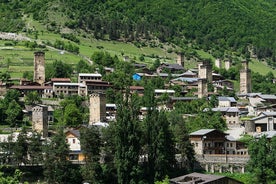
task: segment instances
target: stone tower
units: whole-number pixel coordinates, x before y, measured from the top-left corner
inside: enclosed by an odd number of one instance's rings
[[[48,137],[48,107],[43,105],[39,105],[32,108],[32,127],[33,131],[35,131],[42,134],[43,138]]]
[[[94,93],[90,95],[90,113],[89,124],[93,124],[97,122],[101,122],[105,121],[106,117],[106,101],[105,94],[101,93]]]
[[[230,69],[231,65],[231,60],[230,59],[226,59],[224,62],[225,66],[225,69],[228,70]]]
[[[177,58],[177,64],[182,65],[180,66],[184,67],[184,54],[182,53],[178,53]]]
[[[207,79],[199,79],[198,82],[198,98],[200,98],[207,97],[208,95],[208,94]]]
[[[36,82],[42,85],[45,81],[45,53],[41,51],[39,51],[34,53],[34,82]]]
[[[243,60],[242,63],[242,69],[240,71],[240,94],[246,94],[251,92],[251,72],[248,66],[248,62],[247,60]]]
[[[212,66],[210,62],[208,61],[203,61],[199,63],[198,66],[198,78],[205,79],[207,79],[207,83],[208,82],[212,83]]]
[[[215,61],[215,65],[217,68],[221,68],[221,60],[220,59],[216,59]]]

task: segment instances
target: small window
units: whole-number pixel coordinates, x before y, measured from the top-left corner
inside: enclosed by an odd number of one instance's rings
[[[73,139],[73,143],[75,144],[75,139]]]

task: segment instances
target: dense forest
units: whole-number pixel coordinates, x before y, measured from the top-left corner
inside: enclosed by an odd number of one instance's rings
[[[276,59],[276,31],[274,27],[276,24],[276,3],[272,0],[230,0],[211,1],[201,0],[197,1],[185,0],[173,0],[169,1],[159,0],[153,0],[149,1],[145,0],[136,1],[130,0],[125,1],[117,0],[72,0],[68,1],[60,0],[28,0],[24,1],[14,0],[7,0],[0,4],[1,15],[0,26],[0,31],[24,31],[24,25],[23,16],[31,16],[36,20],[43,22],[50,31],[60,32],[61,27],[66,27],[75,31],[84,30],[88,33],[99,39],[119,40],[126,41],[157,40],[164,42],[174,43],[181,47],[184,53],[186,47],[192,43],[192,45],[210,52],[216,57],[224,57],[227,53],[235,51],[242,54],[249,55],[249,51],[254,54],[260,59],[267,58],[274,63]]]

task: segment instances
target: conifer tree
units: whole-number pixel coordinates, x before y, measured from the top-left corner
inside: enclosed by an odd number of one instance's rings
[[[138,99],[136,95],[130,97],[128,91],[126,96],[121,98],[120,102],[117,106],[117,110],[115,140],[116,151],[115,154],[115,163],[117,171],[118,183],[123,184],[138,183],[138,173],[139,167],[138,165],[140,149],[140,144],[141,134],[139,128],[138,122],[139,108]]]
[[[80,130],[80,140],[81,148],[83,152],[85,155],[85,160],[86,164],[82,167],[82,175],[85,181],[86,181],[90,183],[101,183],[102,177],[102,170],[100,165],[100,161],[101,141],[99,129],[95,126],[92,126],[88,128],[83,126]]]
[[[70,180],[70,172],[71,164],[69,160],[68,161],[69,148],[65,141],[65,136],[62,129],[60,129],[57,133],[57,134],[52,137],[51,141],[47,142],[47,143],[44,148],[46,149],[44,151],[45,155],[43,167],[44,169],[44,176],[48,183],[55,183],[64,184],[71,183]]]

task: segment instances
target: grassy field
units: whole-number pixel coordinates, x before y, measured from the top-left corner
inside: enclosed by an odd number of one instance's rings
[[[89,35],[82,36],[84,37],[78,36],[80,43],[78,45],[80,53],[79,55],[66,52],[62,53],[55,49],[48,47],[45,56],[46,63],[51,63],[56,60],[60,60],[73,66],[77,63],[84,57],[90,58],[95,51],[104,51],[109,52],[112,56],[117,55],[121,60],[127,55],[132,61],[141,62],[139,57],[144,56],[144,63],[150,66],[157,58],[162,62],[176,63],[177,54],[171,51],[178,48],[172,45],[155,43],[154,46],[137,46],[137,44],[114,41],[96,40]],[[7,46],[7,43],[13,43],[13,41],[6,41],[0,40],[0,71],[10,71],[12,77],[21,77],[24,71],[33,71],[33,56],[34,50],[25,47],[24,42],[19,42],[15,45],[11,46]],[[29,37],[38,43],[47,42],[53,43],[57,40],[62,40],[66,42],[69,40],[65,40],[58,34],[47,31],[44,25],[27,17],[25,17],[28,27],[31,29],[37,30],[38,34],[38,39],[35,40],[35,33],[21,33],[24,35]],[[263,63],[256,60],[254,60],[248,64],[252,71],[257,72],[263,75],[267,74],[270,70],[276,77],[276,70],[274,70]],[[214,62],[215,58],[211,55],[203,50],[197,50],[197,54],[202,58],[210,59]],[[185,61],[185,67],[187,69],[196,67],[197,63],[193,61]]]
[[[276,70],[275,70],[272,68],[268,66],[264,63],[256,60],[252,60],[252,62],[249,62],[249,67],[252,71],[257,72],[258,72],[262,75],[264,75],[268,73],[268,72],[272,72],[274,75],[275,77],[276,75]]]

